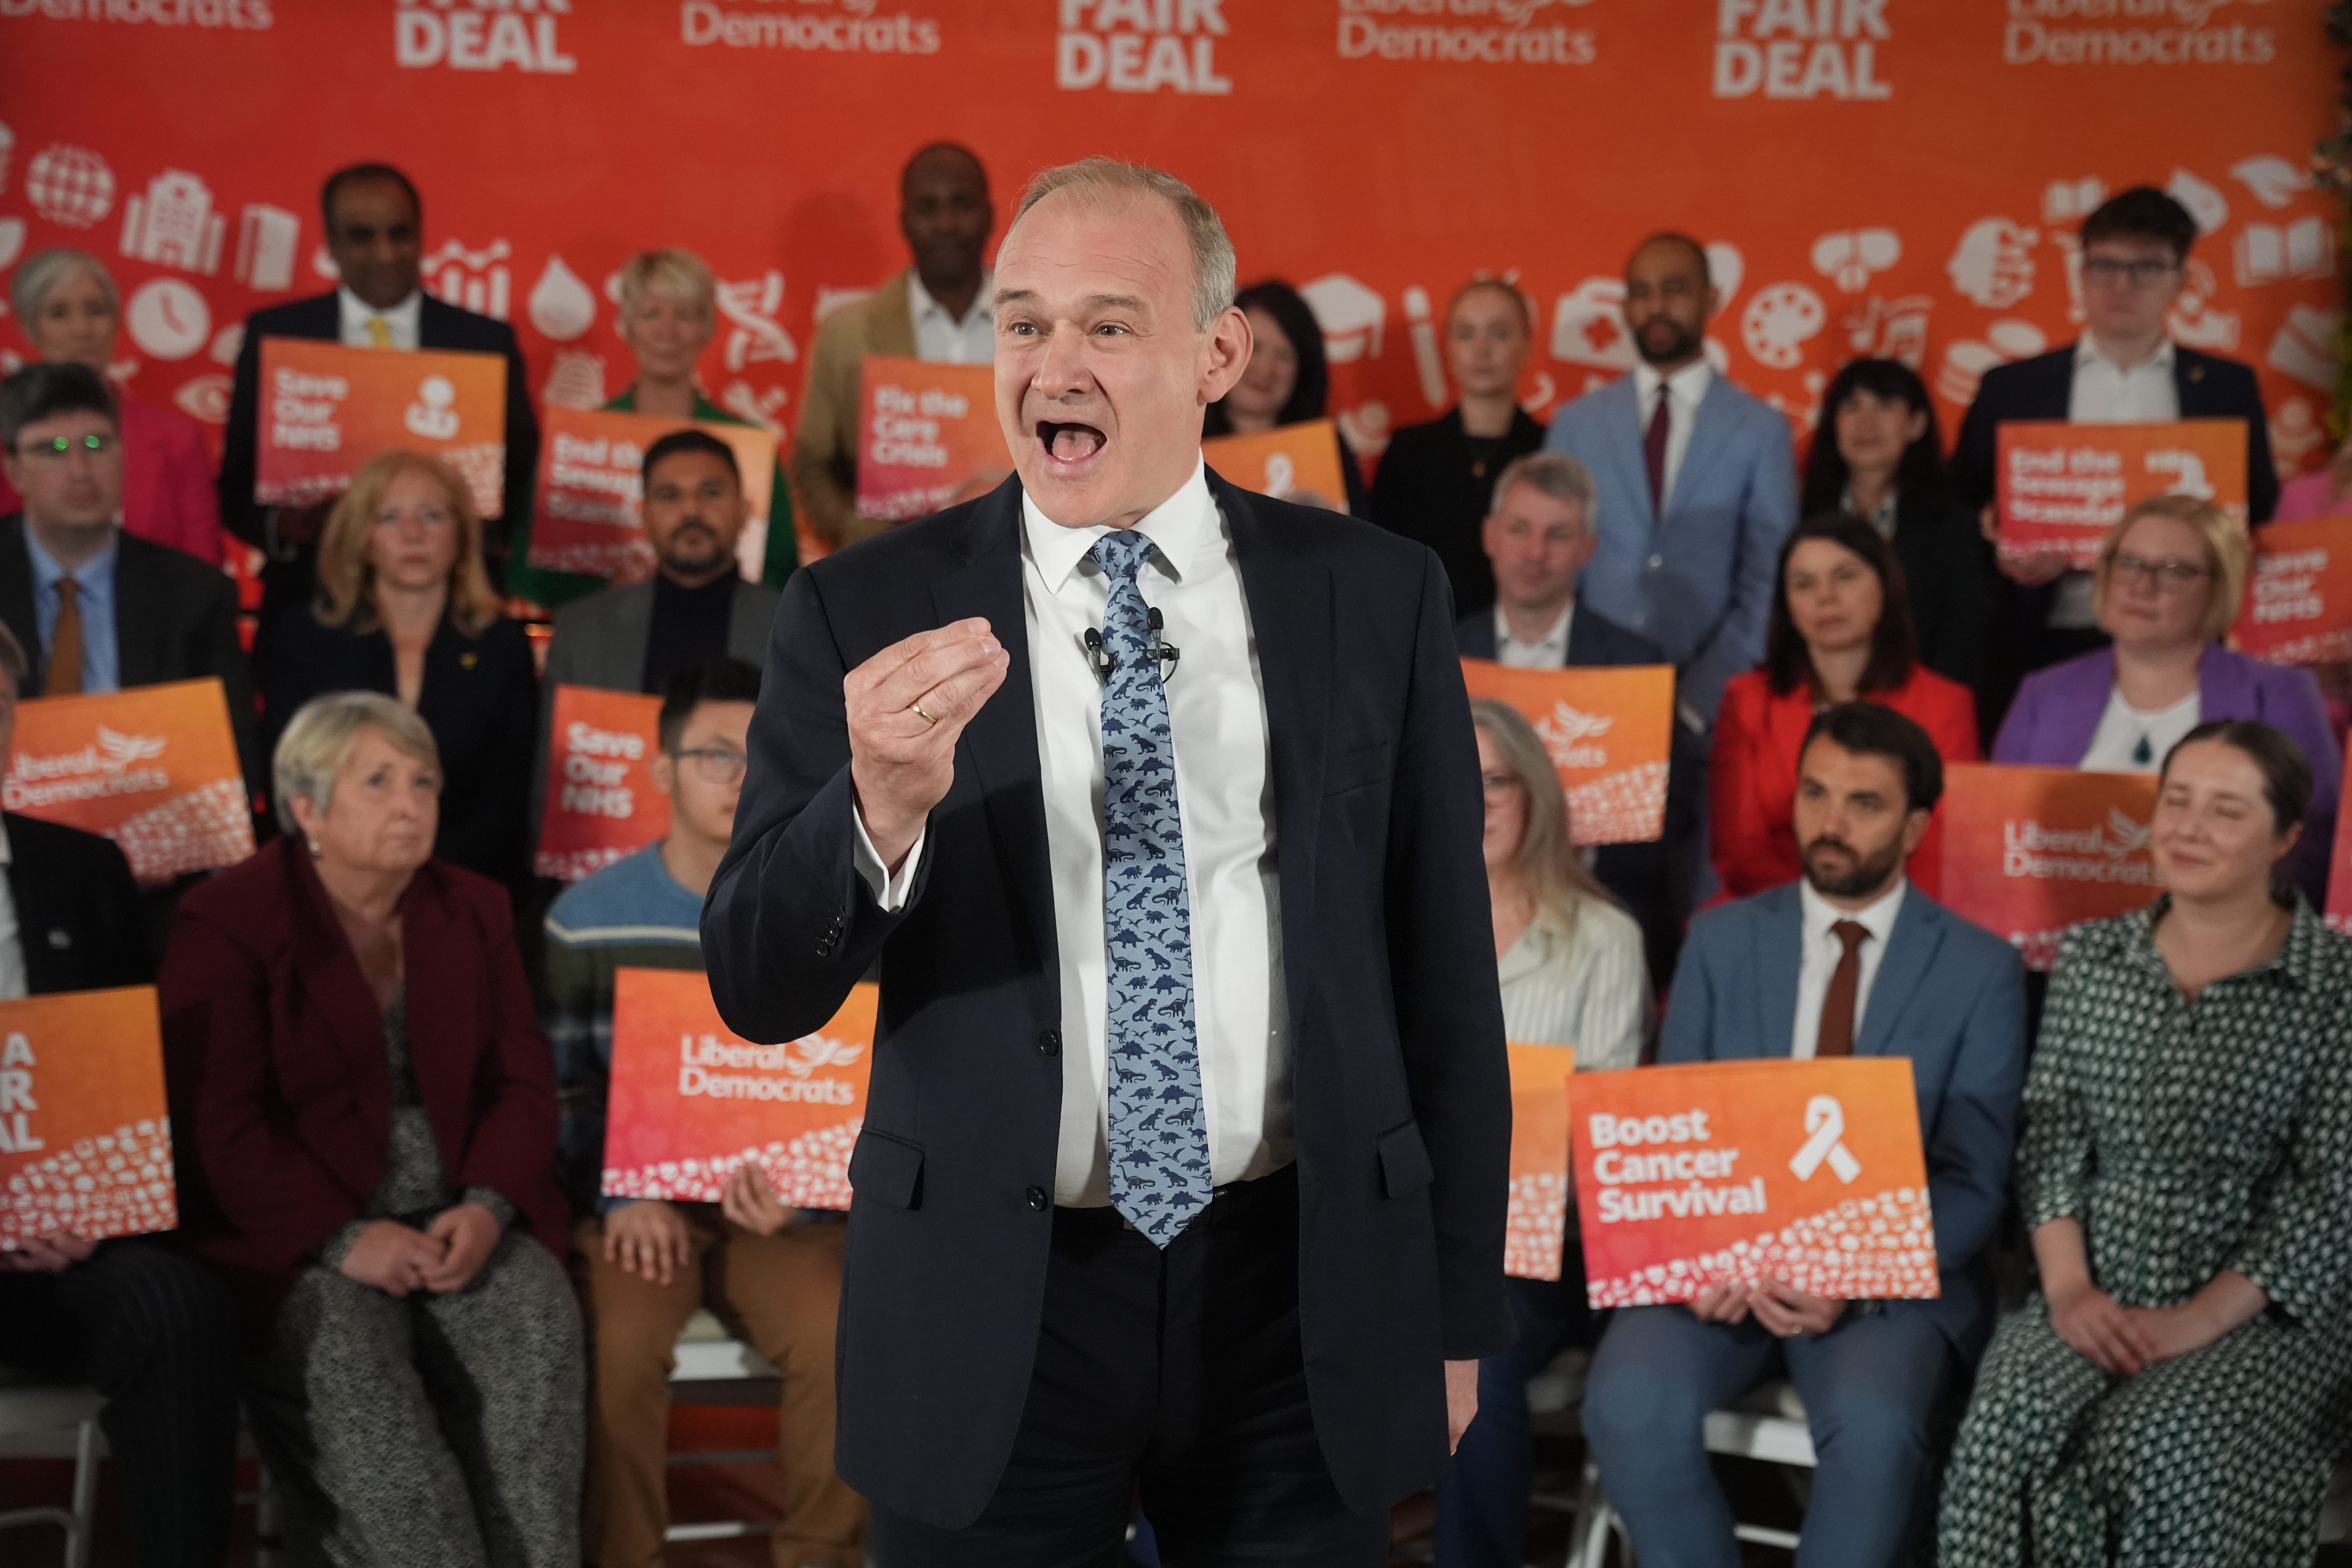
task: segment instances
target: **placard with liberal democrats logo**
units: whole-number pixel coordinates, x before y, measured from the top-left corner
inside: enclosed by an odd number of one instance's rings
[[[447,462],[464,477],[479,515],[497,518],[503,510],[507,361],[498,353],[435,349],[408,352],[344,346],[338,342],[273,337],[261,341],[255,500],[265,505],[305,505],[340,496],[366,460],[389,448],[424,452]]]
[[[898,521],[925,516],[950,504],[965,487],[997,479],[1011,471],[1012,461],[995,410],[992,366],[936,363],[888,356],[868,356],[863,363],[856,447],[856,508],[865,515]]]
[[[1937,1297],[1940,1288],[1911,1063],[1906,1057],[1688,1064],[1579,1075],[1570,1088],[1575,1175],[1589,1300],[1595,1309],[1685,1301],[1712,1283],[1773,1279],[1812,1295],[1848,1300]]]
[[[2020,950],[2028,968],[2046,972],[2066,931],[2077,922],[2123,914],[2146,905],[2159,889],[2149,851],[2157,784],[2155,774],[2088,772],[2074,769],[1968,763],[1948,765],[1942,815],[1944,839],[1941,901],[1958,914],[2006,939]]]
[[[1505,1273],[1531,1279],[1556,1280],[1559,1278],[1569,1197],[1569,1079],[1574,1070],[1576,1053],[1572,1047],[1511,1042],[1507,1045],[1512,1105],[1509,1196],[1507,1213]]]
[[[550,405],[542,413],[542,445],[528,560],[532,567],[611,577],[644,577],[655,568],[652,548],[642,529],[643,463],[646,450],[662,437],[681,429],[694,428],[726,444],[733,453],[749,510],[746,534],[764,537],[775,463],[776,437],[757,426],[669,418],[630,412]]]
[[[1234,485],[1272,498],[1345,511],[1348,503],[1336,426],[1329,419],[1315,419],[1264,431],[1210,438],[1202,442],[1202,455],[1207,466]]]
[[[652,785],[649,768],[659,749],[658,721],[661,700],[654,695],[559,684],[551,704],[540,837],[534,861],[535,875],[576,881],[665,837],[669,827],[669,800]]]
[[[1506,667],[1493,661],[1465,658],[1461,663],[1470,696],[1501,700],[1528,718],[1548,750],[1565,792],[1574,842],[1580,846],[1654,840],[1663,836],[1674,712],[1674,668],[1667,665],[1535,670]]]
[[[2215,502],[2244,527],[2247,520],[2247,429],[2235,418],[2196,418],[2166,423],[2093,426],[2063,421],[2002,421],[1996,437],[1999,554],[2006,561],[2021,561],[2046,552],[2061,553],[2076,570],[2095,567],[2103,538],[2134,504],[2159,494],[2179,493]]]
[[[2305,665],[2352,659],[2352,516],[2341,515],[2266,524],[2252,532],[2253,555],[2246,592],[2231,636],[2239,651],[2273,663]]]
[[[152,987],[141,986],[0,1000],[0,1251],[18,1250],[24,1238],[64,1235],[100,1238],[170,1230],[177,1226],[173,1161],[162,1061],[157,995]]]
[[[716,1202],[733,1170],[749,1162],[760,1165],[782,1202],[793,1206],[846,1210],[851,1203],[847,1164],[864,1116],[879,988],[861,982],[825,1026],[800,1039],[772,1045],[747,1043],[725,1027],[701,972],[624,968],[616,972],[607,1131],[602,1191],[606,1195]]]

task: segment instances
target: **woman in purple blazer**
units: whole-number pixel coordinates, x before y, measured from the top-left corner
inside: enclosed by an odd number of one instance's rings
[[[2236,618],[2250,564],[2246,536],[2219,509],[2190,497],[2168,494],[2139,503],[2106,536],[2094,575],[2097,620],[2114,644],[2028,676],[2002,725],[1991,752],[1994,763],[2156,773],[2171,746],[2200,723],[2220,719],[2262,719],[2284,731],[2305,752],[2317,784],[2307,830],[2290,861],[2294,879],[2316,907],[2324,907],[2341,780],[2341,761],[2315,679],[2307,669],[2261,663],[2225,649],[2217,641]]]

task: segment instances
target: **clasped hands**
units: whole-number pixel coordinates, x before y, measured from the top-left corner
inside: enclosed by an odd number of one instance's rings
[[[649,1283],[666,1287],[692,1263],[692,1236],[685,1215],[674,1205],[658,1199],[642,1199],[625,1205],[606,1215],[603,1225],[604,1258]],[[759,1166],[746,1163],[731,1172],[722,1188],[720,1205],[723,1216],[741,1229],[760,1237],[772,1237],[800,1220],[800,1211],[781,1202]]]
[[[499,1243],[502,1226],[489,1209],[479,1203],[466,1202],[444,1210],[423,1230],[388,1218],[367,1223],[342,1259],[340,1273],[399,1299],[420,1290],[441,1295],[460,1291],[470,1284]]]
[[[2212,1313],[2203,1294],[2178,1306],[2154,1309],[2126,1308],[2087,1280],[2045,1291],[2051,1327],[2065,1343],[2109,1374],[2133,1376],[2152,1363],[2199,1350],[2221,1338],[2232,1325]]]
[[[1844,1300],[1810,1295],[1776,1280],[1728,1281],[1706,1286],[1688,1305],[1699,1321],[1731,1325],[1751,1316],[1769,1332],[1780,1338],[1824,1334],[1833,1328],[1848,1306]]]

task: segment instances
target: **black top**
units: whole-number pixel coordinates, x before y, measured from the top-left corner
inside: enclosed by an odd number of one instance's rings
[[[656,574],[642,690],[661,696],[672,676],[726,655],[738,576],[730,571],[698,587],[683,587],[665,574]]]
[[[5,817],[9,856],[5,876],[15,910],[29,994],[39,994],[150,984],[155,973],[141,898],[124,855],[111,839],[10,812]]]
[[[1940,494],[1915,498],[1907,493],[1898,496],[1893,547],[1906,581],[1920,661],[1937,673],[1972,688],[1978,685],[1983,666],[1985,636],[1992,612],[1992,564],[1975,517],[1966,506]]]
[[[527,634],[520,623],[501,616],[478,637],[467,637],[446,617],[426,652],[417,710],[435,736],[444,777],[435,857],[514,885],[525,877],[529,861],[528,818],[538,700],[538,680]],[[380,630],[363,634],[322,625],[305,608],[281,616],[274,628],[279,656],[273,660],[267,693],[266,721],[271,745],[301,704],[320,693],[357,689],[397,696],[394,653],[388,635]]]
[[[1541,448],[1545,429],[1522,409],[1515,409],[1511,428],[1501,437],[1472,438],[1465,434],[1458,406],[1433,421],[1395,431],[1381,461],[1371,491],[1371,519],[1389,530],[1425,544],[1437,552],[1452,583],[1457,613],[1465,615],[1491,607],[1496,589],[1481,539],[1482,523],[1490,507],[1496,477],[1511,460]]]

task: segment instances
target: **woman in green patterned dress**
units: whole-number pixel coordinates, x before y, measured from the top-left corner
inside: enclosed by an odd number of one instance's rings
[[[2062,946],[2023,1102],[2017,1178],[2042,1289],[2002,1324],[1987,1353],[1943,1490],[1939,1532],[1943,1568],[2027,1564],[2270,1568],[2310,1563],[2326,1471],[2346,1445],[2352,1379],[2352,947],[2277,879],[2312,800],[2312,766],[2290,739],[2256,720],[2200,724],[2167,756],[2152,831],[2154,862],[2167,891],[2142,912],[2077,927]]]

